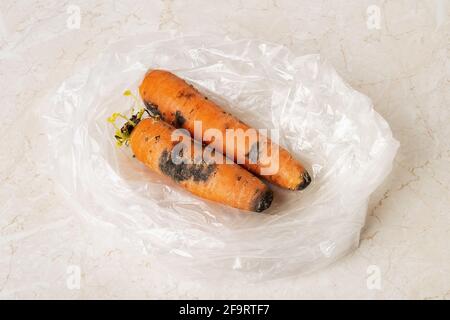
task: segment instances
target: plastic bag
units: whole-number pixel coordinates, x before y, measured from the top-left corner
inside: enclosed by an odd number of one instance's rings
[[[347,253],[358,245],[360,231],[365,221],[368,198],[389,172],[399,143],[393,138],[387,122],[373,110],[371,100],[346,85],[331,67],[317,55],[296,57],[283,46],[252,40],[232,41],[228,39],[200,36],[168,38],[166,34],[155,33],[113,44],[92,68],[86,69],[66,80],[52,97],[51,102],[40,110],[47,128],[53,166],[51,172],[77,206],[86,223],[108,223],[122,232],[123,236],[144,248],[144,253],[153,255],[171,271],[207,278],[222,277],[239,274],[252,281],[290,276],[326,265]],[[131,100],[121,94],[127,89],[137,92],[138,86],[148,68],[168,69],[190,82],[230,112],[256,128],[279,129],[280,143],[306,165],[313,178],[313,183],[303,192],[286,191],[275,188],[275,200],[267,214],[249,214],[195,197],[174,184],[167,183],[136,160],[126,148],[116,148],[112,128],[106,120],[112,113],[129,109]]]

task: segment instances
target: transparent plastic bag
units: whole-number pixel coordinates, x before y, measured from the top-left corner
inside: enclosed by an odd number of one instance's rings
[[[169,37],[165,34],[154,33],[113,44],[99,59],[97,63],[66,80],[41,110],[47,129],[51,153],[51,172],[73,202],[86,223],[108,223],[122,232],[123,236],[144,248],[144,253],[153,255],[171,271],[207,278],[240,274],[252,281],[290,276],[326,265],[358,246],[360,231],[364,224],[369,196],[389,173],[399,144],[393,137],[386,121],[374,111],[371,101],[344,83],[331,66],[316,55],[296,57],[283,46],[252,40],[235,41],[209,36]],[[114,129],[106,120],[112,113],[129,109],[131,100],[121,94],[128,88],[135,92],[148,68],[168,69],[190,82],[225,109],[256,128],[279,129],[280,143],[305,164],[314,181],[303,193],[274,189],[275,197],[271,208],[265,213],[246,213],[198,198],[153,173],[132,157],[130,150],[115,147]]]

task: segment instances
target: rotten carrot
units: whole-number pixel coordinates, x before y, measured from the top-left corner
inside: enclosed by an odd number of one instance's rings
[[[140,121],[132,130],[129,142],[135,156],[150,169],[169,178],[190,192],[200,197],[236,208],[249,211],[261,212],[269,207],[272,201],[273,194],[269,187],[256,177],[235,163],[217,163],[204,158],[197,164],[192,157],[196,151],[205,154],[203,146],[186,137],[186,141],[190,144],[189,154],[180,153],[184,148],[175,149],[181,142],[174,142],[172,134],[175,128],[158,118],[148,118]]]
[[[226,138],[228,129],[245,131],[252,130],[252,128],[227,112],[206,97],[190,84],[170,72],[163,70],[153,70],[147,73],[139,89],[142,98],[147,107],[164,120],[177,128],[185,128],[193,135],[195,131],[195,121],[201,122],[202,141],[219,152],[227,155],[231,155],[234,160],[253,173],[262,176],[269,181],[281,187],[293,190],[303,190],[310,184],[311,178],[305,168],[285,149],[277,145],[269,139],[258,134],[254,140],[233,138],[232,143]],[[210,139],[204,134],[210,129],[218,129],[223,138],[217,137]],[[269,167],[274,163],[276,154],[277,170],[268,174],[264,172],[264,168]],[[241,154],[245,154],[243,161],[239,161]]]

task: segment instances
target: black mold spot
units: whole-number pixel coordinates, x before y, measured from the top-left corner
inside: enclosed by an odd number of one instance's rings
[[[170,177],[177,182],[185,181],[193,178],[194,182],[207,181],[210,176],[216,171],[216,164],[208,164],[204,163],[200,164],[190,164],[184,163],[176,164],[172,161],[171,152],[166,150],[164,150],[161,155],[159,161],[159,167],[162,173]]]
[[[186,121],[186,120],[180,111],[176,111],[175,116],[175,121],[174,119],[173,124],[175,128],[179,128],[183,126],[183,125]]]
[[[156,138],[154,138],[156,142],[159,142],[160,138],[160,135],[156,136],[154,137]]]
[[[148,112],[150,112],[152,116],[159,116],[163,121],[164,119],[164,118],[160,111],[159,112],[158,106],[149,102],[145,101],[144,102],[144,103]]]
[[[265,210],[270,207],[271,204],[273,199],[273,194],[272,190],[268,189],[267,190],[263,192],[255,199],[253,207],[253,210],[257,212],[261,212]]]
[[[184,154],[184,150],[185,149],[181,148],[180,149],[177,156],[178,158],[182,159]]]
[[[191,92],[187,92],[183,90],[182,89],[179,93],[178,91],[177,98],[183,98],[190,99],[195,96],[195,93]]]
[[[242,176],[238,176],[237,179],[237,181],[240,181],[242,178]]]
[[[312,180],[308,172],[306,170],[302,173],[301,178],[302,181],[299,184],[295,189],[296,190],[303,190],[310,184]]]
[[[246,155],[246,156],[250,161],[250,162],[254,164],[258,163],[260,154],[261,150],[260,152],[259,142],[257,141],[251,146],[250,150]]]

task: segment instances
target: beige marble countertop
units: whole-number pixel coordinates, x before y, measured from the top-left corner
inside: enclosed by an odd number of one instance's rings
[[[450,299],[450,4],[447,0],[297,1],[280,0],[200,1],[124,1],[51,1],[21,1],[3,0],[0,4],[0,88],[2,94],[1,121],[4,134],[0,156],[0,298],[328,298],[379,299],[383,298]],[[42,173],[39,160],[32,156],[31,149],[45,151],[44,134],[32,125],[21,127],[17,125],[42,98],[66,78],[95,59],[108,44],[135,34],[160,30],[174,30],[181,33],[218,33],[234,38],[257,38],[285,45],[297,54],[318,53],[331,62],[345,80],[374,101],[375,108],[389,123],[395,137],[401,144],[392,173],[371,198],[366,226],[363,231],[359,248],[333,265],[309,275],[242,287],[232,286],[226,282],[212,285],[174,277],[160,276],[165,272],[113,230],[103,230],[101,238],[73,212],[74,208],[64,201],[51,178]]]

